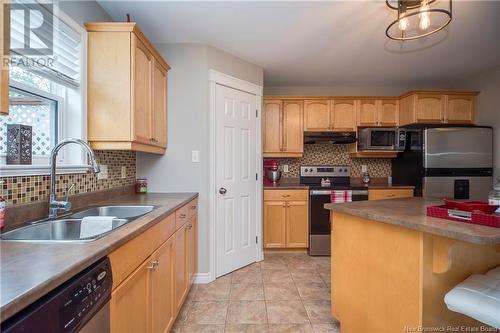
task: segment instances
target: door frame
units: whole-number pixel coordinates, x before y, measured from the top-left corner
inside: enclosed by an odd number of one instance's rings
[[[216,86],[217,84],[248,93],[255,96],[257,113],[256,122],[256,170],[258,179],[256,182],[256,228],[257,242],[255,258],[256,262],[263,260],[262,218],[262,122],[261,120],[263,87],[254,84],[211,69],[210,68],[209,73],[210,105],[209,110],[209,134],[210,138],[209,143],[209,234],[210,248],[209,252],[210,270],[206,276],[199,276],[198,283],[207,283],[216,280],[216,262],[217,258],[216,247],[216,233],[217,197],[216,174],[215,148],[216,110]]]

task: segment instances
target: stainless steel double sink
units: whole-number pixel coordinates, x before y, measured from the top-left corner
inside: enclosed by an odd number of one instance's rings
[[[6,232],[1,235],[1,239],[9,241],[30,242],[86,242],[95,240],[140,217],[154,210],[158,206],[142,205],[134,205],[130,206],[100,206],[91,208],[65,216],[64,218],[51,220],[44,220],[31,223],[10,231]],[[85,233],[82,230],[82,222],[85,217],[115,217],[107,228],[89,237],[85,237]],[[92,223],[99,223],[98,219],[94,218]]]

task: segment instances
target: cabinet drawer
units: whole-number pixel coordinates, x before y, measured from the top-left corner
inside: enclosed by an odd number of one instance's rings
[[[413,189],[408,189],[404,188],[406,189],[369,189],[369,200],[378,200],[389,199],[402,198],[413,197]]]
[[[175,232],[175,215],[171,214],[166,218],[116,250],[112,252],[109,256],[111,263],[113,275],[113,290],[128,276],[162,244]]]
[[[270,201],[279,200],[281,201],[286,200],[307,200],[309,195],[308,190],[265,190],[264,193],[264,200],[266,201]]]
[[[187,204],[188,210],[188,218],[190,219],[197,215],[198,209],[198,201],[196,198],[189,203]]]
[[[189,219],[189,204],[186,205],[176,210],[175,214],[176,226],[176,230],[183,226]]]

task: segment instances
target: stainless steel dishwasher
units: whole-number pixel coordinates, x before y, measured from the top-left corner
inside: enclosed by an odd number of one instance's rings
[[[110,323],[109,302],[111,297],[112,277],[109,259],[105,257],[69,280],[2,324],[1,331],[5,333],[28,332],[81,332],[104,333],[110,331]]]

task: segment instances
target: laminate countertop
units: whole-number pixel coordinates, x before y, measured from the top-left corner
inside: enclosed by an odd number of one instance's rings
[[[105,236],[94,241],[75,243],[38,243],[16,242],[0,240],[0,276],[1,280],[0,307],[0,313],[2,322],[21,310],[111,252],[143,232],[198,196],[198,193],[170,193],[168,194],[148,194],[123,196],[97,203],[99,205],[123,204],[138,205],[158,205],[159,207],[147,214],[117,229]]]
[[[500,228],[496,228],[430,217],[426,216],[426,207],[432,205],[438,205],[442,203],[439,199],[427,199],[414,197],[414,198],[362,201],[340,204],[325,204],[324,208],[337,212],[364,218],[375,221],[399,226],[462,241],[478,244],[500,244]]]

